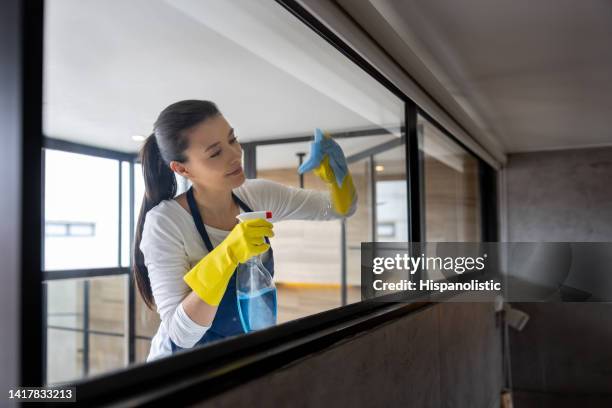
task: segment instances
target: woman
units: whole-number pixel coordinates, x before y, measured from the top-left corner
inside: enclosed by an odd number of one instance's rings
[[[214,103],[207,101],[187,100],[172,104],[161,112],[154,126],[154,133],[147,138],[140,154],[146,189],[137,225],[134,252],[134,272],[138,289],[148,308],[156,307],[162,322],[152,342],[147,361],[168,355],[176,351],[244,332],[238,318],[234,272],[238,265],[255,255],[261,254],[264,265],[273,273],[273,257],[268,238],[274,237],[272,224],[264,219],[237,222],[236,215],[248,211],[272,211],[272,222],[289,219],[312,220],[330,220],[352,215],[356,208],[356,192],[340,147],[332,139],[318,137],[312,148],[310,159],[299,170],[303,172],[311,169],[328,184],[329,193],[288,187],[262,179],[246,180],[241,165],[242,150],[233,130]],[[193,185],[187,192],[175,197],[177,187],[174,172],[189,179]]]

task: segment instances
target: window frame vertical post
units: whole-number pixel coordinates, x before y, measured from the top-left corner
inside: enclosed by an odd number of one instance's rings
[[[478,158],[479,174],[479,195],[481,222],[481,242],[499,242],[499,237],[498,190],[497,175],[496,171],[486,163],[482,159]]]
[[[406,168],[408,215],[408,242],[423,242],[425,238],[424,222],[423,193],[423,157],[419,139],[417,122],[418,110],[416,105],[413,101],[409,100],[405,102],[405,123],[406,141],[405,145],[406,153]]]
[[[135,329],[135,301],[135,287],[132,274],[128,272],[126,285],[127,297],[127,317],[126,326],[127,348],[127,360],[128,364],[135,362],[135,340],[136,336]],[[129,234],[130,238],[129,251],[129,270],[131,271],[133,267],[134,235],[135,233],[135,211],[134,207],[135,203],[135,164],[136,156],[130,161],[129,174]]]
[[[42,288],[43,280],[42,268],[43,262],[41,244],[44,232],[41,215],[43,210],[42,203],[42,116],[44,4],[43,0],[18,2],[19,16],[16,24],[19,38],[18,50],[20,59],[7,62],[18,67],[20,93],[13,98],[19,105],[17,111],[21,118],[21,178],[20,182],[21,194],[21,246],[20,251],[21,269],[19,299],[20,320],[19,339],[19,386],[43,386],[44,330]]]
[[[89,319],[89,305],[90,279],[83,280],[83,306],[82,310],[83,316],[83,362],[82,360],[83,377],[87,377],[89,374],[90,365],[89,362],[90,351],[89,334],[89,328],[90,324]]]
[[[117,266],[120,267],[122,266],[122,215],[122,206],[123,196],[122,191],[123,183],[122,161],[117,159],[118,169],[118,239]]]

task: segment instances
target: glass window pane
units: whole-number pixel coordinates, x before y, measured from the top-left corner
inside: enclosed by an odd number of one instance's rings
[[[374,156],[374,167],[376,199],[376,242],[408,242],[407,203],[407,191],[405,145],[398,146]]]
[[[142,165],[139,163],[135,163],[134,166],[134,221],[133,219],[134,227],[134,231],[136,230],[136,226],[140,212],[145,191],[143,174],[142,171]]]
[[[373,233],[373,227],[374,219],[372,187],[371,157],[348,164],[351,172],[358,195],[358,202],[356,211],[351,218],[346,219],[346,243],[347,277],[347,303],[353,303],[361,300],[361,242],[369,242],[374,240]]]
[[[432,124],[425,119],[419,116],[418,122],[422,137],[422,146],[424,162],[424,175],[425,233],[427,242],[448,242],[481,241],[481,231],[478,160],[475,157],[441,132]]]
[[[58,280],[46,282],[46,300],[47,322],[47,326],[70,328],[83,328],[83,319],[84,311],[83,294],[84,280],[68,279],[70,280]]]
[[[70,279],[49,281],[45,283],[47,297],[46,301],[48,334],[46,349],[48,365],[47,370],[48,382],[53,382],[80,379],[84,374],[84,358],[89,364],[89,374],[120,367],[124,364],[126,348],[125,330],[127,274],[87,279]],[[89,346],[85,346],[83,333],[89,333]],[[62,366],[59,355],[69,363]],[[94,338],[96,334],[103,338]],[[72,367],[78,363],[78,369]],[[83,309],[88,304],[87,312]]]
[[[405,146],[399,136],[384,132],[370,136],[356,136],[336,139],[345,152],[358,196],[358,205],[355,214],[346,220],[346,243],[347,303],[361,301],[360,284],[361,278],[360,255],[360,242],[376,240],[397,241],[407,240],[407,205],[405,163]],[[279,321],[285,321],[342,305],[342,222],[337,221],[284,221],[276,224],[274,241],[275,257],[275,270],[281,271],[275,277],[279,293]],[[300,187],[300,178],[296,170],[299,165],[300,154],[309,152],[310,142],[262,145],[257,147],[257,177],[275,181],[289,186]],[[327,186],[311,171],[303,176],[303,188],[327,191]],[[375,224],[377,229],[394,231],[382,237],[376,237],[371,230]],[[371,163],[375,163],[376,171],[372,172]],[[378,204],[375,212],[372,206],[373,202]],[[374,201],[372,193],[377,194]]]
[[[46,355],[47,359],[47,376],[46,380],[47,384],[52,384],[70,381],[83,377],[83,333],[78,331],[55,329],[49,328],[47,331]]]
[[[121,215],[122,219],[121,224],[122,231],[121,264],[122,267],[128,267],[130,264],[130,192],[130,169],[131,165],[128,161],[121,162],[122,172],[122,183],[121,187],[122,191],[121,206]]]
[[[340,306],[340,260],[339,255],[341,247],[339,222],[288,220],[274,224],[275,237],[273,242],[275,269],[275,281],[278,292],[278,319],[279,323]],[[309,143],[287,143],[289,144],[261,146],[257,148],[257,177],[275,181],[284,185],[296,187],[300,187],[300,178],[296,171],[299,161],[297,153],[309,151]],[[326,185],[312,173],[304,174],[304,188],[326,191]],[[273,158],[284,158],[277,161]]]
[[[358,207],[356,213],[346,221],[347,281],[347,300],[349,304],[361,300],[360,286],[361,280],[361,242],[380,241],[407,241],[407,192],[405,161],[405,144],[400,140],[393,138],[394,144],[387,144],[382,151],[372,151],[372,154],[349,165],[359,195]]]
[[[89,329],[93,330],[114,333],[125,333],[125,316],[127,304],[126,299],[127,292],[126,287],[128,277],[124,275],[114,276],[95,278],[89,280]]]
[[[99,3],[70,0],[50,3],[45,12],[45,134],[115,150],[135,153],[139,147],[132,136],[149,134],[159,112],[170,103],[199,96],[215,102],[236,131],[240,143],[311,135],[315,126],[332,132],[348,157],[360,198],[356,216],[347,222],[347,244],[342,243],[343,225],[340,221],[288,221],[277,224],[274,247],[278,269],[280,322],[342,305],[342,272],[347,271],[349,301],[359,300],[360,275],[358,265],[360,240],[401,237],[402,225],[400,177],[377,177],[372,165],[392,167],[392,158],[386,157],[379,146],[401,140],[404,111],[403,102],[276,2],[210,0],[202,2],[147,0],[147,18],[143,18],[141,5],[130,2]],[[136,223],[145,190],[140,164],[134,165],[134,209],[129,208],[129,163],[122,162],[122,203],[118,199],[118,161],[111,170],[92,173],[89,163],[80,173],[86,180],[112,179],[113,191],[95,186],[95,191],[81,189],[85,182],[72,183],[71,194],[96,199],[105,214],[103,220],[75,220],[94,224],[95,237],[111,227],[109,250],[103,245],[92,245],[96,254],[78,251],[92,261],[86,264],[70,257],[74,254],[57,253],[58,265],[47,259],[48,268],[129,266],[129,226]],[[89,288],[90,328],[122,333],[124,298],[117,294],[125,289],[125,282],[91,282]],[[257,149],[257,167],[261,177],[299,187],[296,153],[309,151],[309,143]],[[136,295],[136,331],[140,356],[159,325],[158,313],[147,310]],[[75,13],[91,18],[90,29],[76,35],[71,22]],[[304,176],[304,187],[325,190],[326,186],[311,173]],[[61,223],[50,225],[48,241],[69,230]],[[155,52],[134,54],[131,43]],[[99,53],[90,53],[91,44],[106,44]],[[179,177],[177,194],[183,192],[189,185]],[[121,248],[118,244],[118,214],[121,210]],[[79,224],[79,236],[91,231],[87,225]],[[155,32],[168,35],[152,35],[150,17],[155,19]],[[346,269],[341,263],[343,252],[348,252]],[[110,64],[101,55],[117,56]],[[94,255],[105,256],[105,263],[94,260]],[[387,218],[376,220],[376,214],[383,212]],[[77,62],[65,55],[83,56]],[[87,208],[88,202],[80,202],[77,208]],[[98,41],[110,37],[121,41]],[[135,218],[129,219],[129,211],[134,210]],[[99,24],[111,18],[113,24]]]
[[[123,336],[115,336],[96,334],[89,334],[89,375],[93,375],[117,369],[125,366],[125,340]]]
[[[45,236],[44,265],[45,270],[96,268],[118,266],[118,162],[113,160],[47,149],[45,155],[45,222],[53,225],[51,231]],[[84,224],[91,225],[86,227],[91,234],[80,234],[77,229]],[[65,235],[58,235],[59,224],[66,225]],[[70,230],[74,227],[76,232],[71,235]]]

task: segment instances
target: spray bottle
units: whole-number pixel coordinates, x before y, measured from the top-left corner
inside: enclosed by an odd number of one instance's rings
[[[264,265],[260,255],[256,255],[238,266],[236,282],[238,309],[241,322],[243,328],[246,333],[266,328],[275,325],[277,320],[277,302],[276,289],[271,274]],[[258,211],[243,213],[236,217],[242,222],[246,220],[261,218],[266,219],[271,219],[273,214],[269,211]]]

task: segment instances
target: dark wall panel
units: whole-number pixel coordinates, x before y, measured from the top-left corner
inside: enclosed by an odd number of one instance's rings
[[[531,319],[522,332],[511,332],[511,354],[514,385],[516,389],[553,393],[612,393],[612,352],[609,345],[612,344],[612,306],[607,304],[565,303],[552,304],[524,303],[516,306],[530,315]]]
[[[3,393],[0,405],[8,403],[6,390],[19,384],[19,294],[19,279],[21,271],[20,256],[21,247],[20,243],[21,227],[19,221],[21,217],[21,175],[22,111],[20,103],[22,99],[21,84],[21,37],[20,0],[3,0],[0,5],[0,171],[2,175],[0,182],[0,190],[3,196],[0,202],[0,259],[2,263],[0,279],[0,357],[0,388]]]
[[[442,407],[486,407],[497,406],[501,383],[501,357],[499,332],[496,328],[492,304],[438,304],[340,343],[322,352],[304,359],[218,396],[201,405],[214,407],[277,406],[305,407],[324,406],[376,407],[387,406]]]
[[[607,242],[612,240],[612,147],[604,148],[517,154],[510,155],[507,168],[508,222],[508,242],[539,242],[576,241]]]
[[[447,303],[438,306],[440,333],[440,386],[441,392],[444,397],[440,406],[449,408],[465,406],[474,406],[489,407],[498,406],[498,395],[502,387],[502,364],[501,335],[496,324],[496,319],[492,304],[485,303]],[[467,404],[472,401],[474,405]]]
[[[551,242],[612,241],[612,147],[604,148],[518,154],[510,155],[507,170],[508,241],[546,241]],[[612,304],[581,304],[577,303],[555,304],[514,304],[532,316],[523,332],[511,332],[511,355],[514,385],[516,389],[548,393],[612,393],[612,325]],[[572,270],[572,273],[586,273],[590,271]]]

